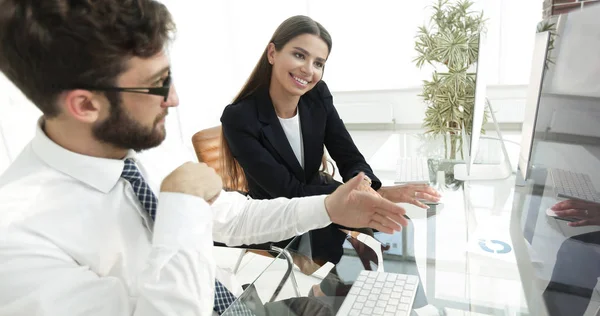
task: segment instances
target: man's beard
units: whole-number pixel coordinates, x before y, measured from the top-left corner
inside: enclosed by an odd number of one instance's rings
[[[146,127],[136,121],[127,114],[122,106],[120,98],[116,95],[107,95],[109,101],[111,105],[109,117],[93,127],[93,134],[96,139],[123,149],[131,149],[137,152],[156,147],[162,143],[166,136],[166,130],[164,125],[159,129],[156,128],[157,124],[167,115],[167,111],[156,118],[152,127]]]

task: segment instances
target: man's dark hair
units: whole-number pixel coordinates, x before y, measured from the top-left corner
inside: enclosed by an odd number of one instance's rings
[[[148,58],[155,55],[164,49],[175,29],[175,25],[169,12],[163,4],[152,0],[0,0],[0,69],[48,118],[60,114],[55,99],[63,91],[80,86],[115,86],[117,77],[126,70],[126,62],[132,57]]]

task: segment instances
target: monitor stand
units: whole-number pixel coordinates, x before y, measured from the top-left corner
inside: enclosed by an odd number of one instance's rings
[[[466,163],[458,164],[454,165],[454,179],[463,181],[474,180],[498,180],[505,179],[511,176],[512,170],[508,153],[506,149],[500,129],[490,102],[486,102],[486,103],[491,115],[494,126],[499,138],[504,157],[504,161],[499,164],[471,164],[469,171]],[[470,156],[469,159],[473,159]]]
[[[521,187],[526,186],[527,182],[523,177],[521,171],[519,167],[516,173],[515,182],[515,184],[516,186]]]

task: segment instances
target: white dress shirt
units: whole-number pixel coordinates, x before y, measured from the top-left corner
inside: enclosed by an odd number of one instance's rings
[[[215,267],[213,255],[213,239],[230,245],[251,244],[284,239],[329,225],[330,221],[324,205],[324,196],[288,200],[284,199],[254,201],[236,193],[223,192],[211,208],[202,198],[176,193],[160,193],[156,220],[153,224],[127,181],[120,177],[124,164],[123,160],[104,159],[81,155],[64,149],[49,139],[38,125],[36,136],[0,178],[0,315],[108,315],[213,315],[214,280],[216,276],[233,294],[240,295],[241,289],[231,274]],[[147,180],[148,172],[138,162],[138,167]],[[136,157],[132,151],[127,157]]]
[[[299,113],[299,109],[298,109],[295,116],[291,118],[286,119],[278,117],[281,126],[296,157],[301,167],[304,168],[304,154],[303,141],[300,122]]]

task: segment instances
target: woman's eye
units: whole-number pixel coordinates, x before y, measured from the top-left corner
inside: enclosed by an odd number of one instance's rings
[[[316,62],[315,65],[317,68],[323,68],[324,66],[324,64],[320,62]]]
[[[297,58],[304,59],[304,55],[300,53],[296,53],[293,55]]]

